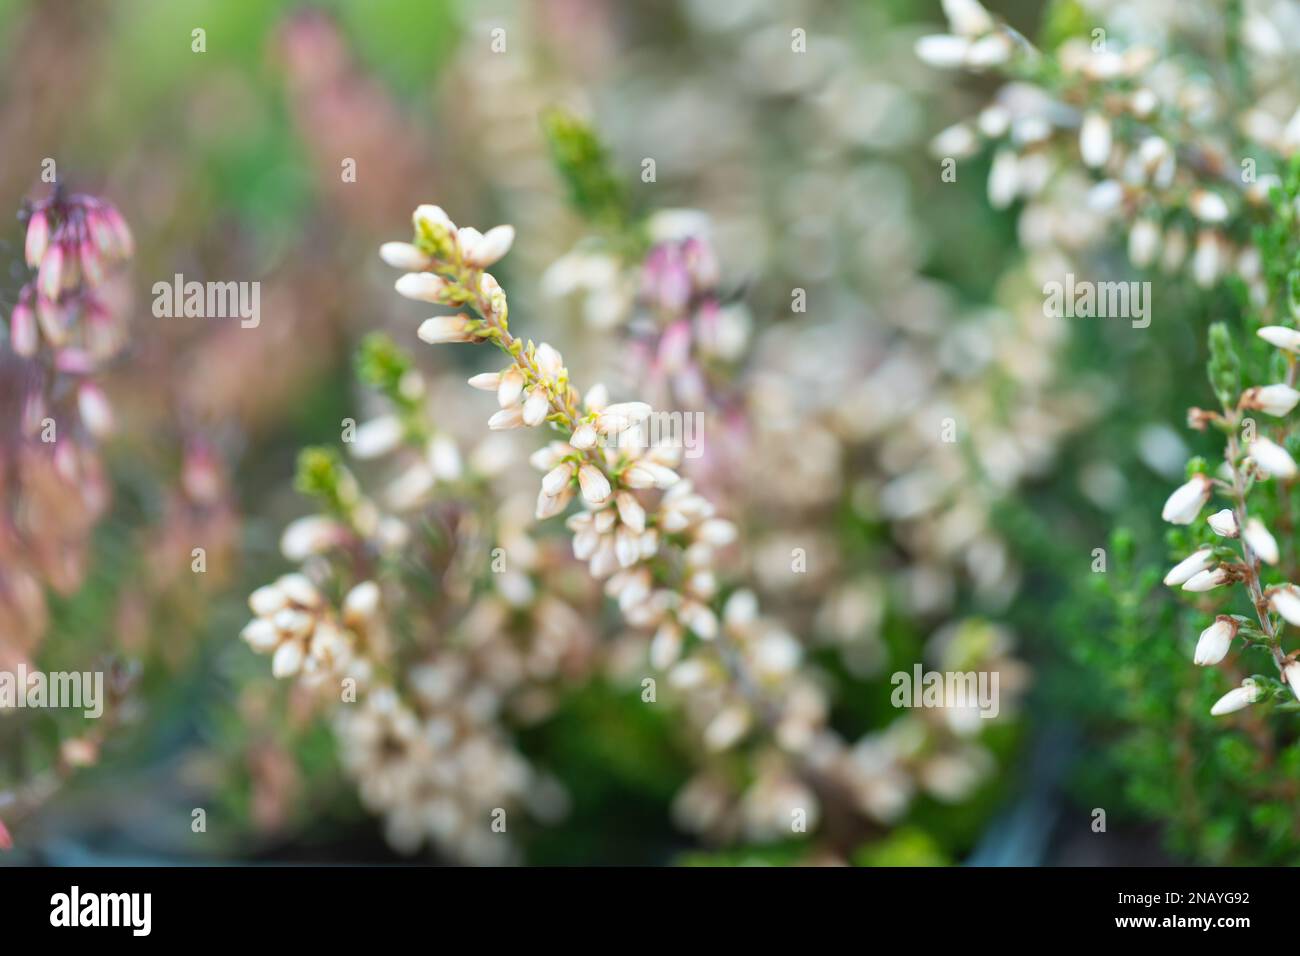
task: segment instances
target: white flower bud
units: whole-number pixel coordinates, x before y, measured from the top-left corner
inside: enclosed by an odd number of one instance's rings
[[[1286,682],[1296,697],[1300,700],[1300,662],[1292,661],[1284,666],[1283,672]]]
[[[1096,113],[1088,113],[1083,119],[1080,132],[1080,150],[1084,164],[1093,168],[1099,168],[1105,165],[1111,153],[1112,141],[1110,121],[1103,115]]]
[[[430,257],[425,254],[412,244],[403,242],[386,242],[380,248],[381,259],[390,266],[412,272],[418,272],[428,268],[432,261]]]
[[[452,316],[439,316],[426,319],[417,330],[417,336],[427,344],[439,344],[470,341],[472,337],[469,332],[469,319],[464,313]]]
[[[545,420],[550,408],[550,401],[543,389],[539,387],[532,391],[524,403],[522,410],[522,418],[525,424],[531,427],[539,425]]]
[[[948,34],[934,34],[920,37],[914,44],[914,51],[917,57],[929,66],[939,69],[952,69],[962,66],[966,59],[970,46],[970,41],[965,38]]]
[[[1300,400],[1300,392],[1284,383],[1248,389],[1245,395],[1243,404],[1247,407],[1261,410],[1268,414],[1279,417],[1288,415]]]
[[[1296,353],[1300,353],[1300,330],[1281,326],[1267,326],[1258,330],[1257,334],[1272,346]]]
[[[1208,627],[1201,632],[1194,654],[1194,663],[1199,666],[1210,666],[1218,664],[1226,657],[1238,628],[1237,622],[1229,616],[1220,616]]]
[[[448,281],[433,273],[427,272],[408,272],[397,279],[395,283],[395,289],[402,296],[410,299],[432,303],[440,303],[448,285]]]
[[[403,428],[399,419],[392,415],[383,415],[362,424],[356,428],[354,439],[350,444],[351,455],[359,459],[366,460],[376,458],[386,454],[399,446],[403,437]]]
[[[1204,222],[1211,223],[1222,223],[1229,217],[1229,209],[1223,198],[1217,194],[1206,190],[1196,190],[1189,199],[1189,207],[1194,216]]]
[[[1254,553],[1264,562],[1271,565],[1277,564],[1279,559],[1279,547],[1274,537],[1260,519],[1256,517],[1250,517],[1247,521],[1242,537]]]
[[[1177,586],[1183,584],[1195,575],[1207,569],[1214,564],[1213,550],[1208,547],[1203,547],[1184,559],[1172,568],[1163,579],[1163,583],[1168,586]]]
[[[1248,446],[1248,453],[1262,472],[1267,476],[1288,479],[1295,477],[1297,470],[1295,462],[1287,451],[1269,439],[1260,437]]]
[[[1261,690],[1252,679],[1247,678],[1240,686],[1230,691],[1218,700],[1212,707],[1210,712],[1212,716],[1221,716],[1238,711],[1256,702],[1262,694]]]
[[[524,384],[524,377],[522,371],[516,366],[512,366],[500,374],[500,379],[497,394],[499,406],[505,408],[515,404],[523,392]]]
[[[1235,516],[1231,510],[1226,508],[1210,516],[1207,520],[1210,527],[1218,536],[1234,538],[1238,536],[1238,528]]]
[[[1290,624],[1300,626],[1300,591],[1293,585],[1288,584],[1270,590],[1267,595],[1270,607],[1284,618]]]
[[[1229,572],[1222,568],[1213,568],[1198,573],[1190,578],[1182,585],[1182,589],[1192,592],[1205,592],[1226,584],[1230,578]]]
[[[994,29],[994,22],[991,16],[977,0],[942,0],[942,8],[951,28],[956,33],[963,36],[978,36]]]
[[[608,479],[601,470],[589,463],[585,463],[579,468],[578,477],[583,497],[589,504],[596,505],[603,503],[610,497],[611,489]]]
[[[1162,519],[1175,524],[1186,525],[1194,521],[1211,495],[1212,482],[1205,475],[1197,474],[1170,495],[1162,510]]]
[[[492,415],[487,423],[490,430],[506,430],[520,427],[524,424],[522,408],[517,405],[506,408],[502,408]]]

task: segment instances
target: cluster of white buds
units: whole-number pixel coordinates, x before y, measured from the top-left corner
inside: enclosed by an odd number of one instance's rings
[[[995,22],[975,0],[955,0],[943,3],[954,34],[923,37],[915,50],[926,63],[939,68],[1005,67],[1014,77],[976,118],[945,129],[931,142],[934,155],[959,159],[973,155],[987,143],[995,150],[987,189],[991,204],[1002,209],[1018,199],[1031,201],[1022,218],[1022,235],[1052,228],[1075,233],[1075,240],[1060,236],[1063,245],[1087,244],[1086,230],[1062,220],[1067,206],[1084,207],[1106,220],[1116,219],[1126,226],[1129,259],[1140,269],[1158,265],[1169,274],[1186,268],[1199,286],[1206,289],[1233,275],[1244,281],[1256,305],[1267,302],[1267,283],[1261,267],[1261,252],[1242,227],[1270,202],[1270,190],[1281,182],[1267,160],[1238,176],[1237,157],[1225,145],[1243,134],[1280,158],[1300,149],[1300,112],[1285,125],[1261,105],[1242,118],[1218,91],[1152,46],[1136,45],[1124,49],[1114,37],[1095,42],[1079,37],[1066,40],[1048,57],[1039,53],[1011,28]],[[1190,114],[1206,132],[1189,151],[1176,148]],[[1261,11],[1251,11],[1248,20],[1258,32],[1278,29]],[[1049,194],[1065,190],[1071,194],[1053,202]],[[1072,175],[1081,166],[1085,177]]]
[[[368,635],[380,626],[380,591],[377,584],[368,580],[353,587],[344,598],[339,611],[332,608],[316,586],[302,573],[290,573],[251,593],[248,603],[256,617],[241,631],[241,636],[256,653],[272,655],[272,674],[277,678],[301,677],[306,684],[317,685],[327,679],[348,676],[363,680],[369,676],[369,664],[364,655]]]
[[[1230,505],[1208,516],[1206,524],[1215,537],[1241,543],[1239,553],[1215,544],[1204,544],[1178,562],[1164,577],[1164,584],[1194,593],[1205,593],[1239,582],[1246,590],[1257,617],[1257,625],[1242,617],[1220,614],[1200,634],[1192,658],[1197,666],[1215,666],[1226,659],[1237,636],[1268,650],[1283,680],[1300,700],[1300,664],[1282,648],[1282,623],[1300,626],[1300,589],[1289,583],[1266,585],[1263,579],[1264,568],[1281,565],[1283,556],[1279,543],[1261,518],[1246,511],[1250,493],[1260,484],[1274,480],[1280,484],[1281,494],[1287,496],[1298,469],[1290,453],[1280,444],[1246,426],[1246,413],[1256,409],[1281,419],[1300,403],[1300,392],[1293,387],[1297,369],[1294,359],[1287,358],[1287,382],[1247,388],[1222,414],[1194,408],[1188,419],[1199,429],[1214,424],[1227,433],[1224,464],[1215,478],[1198,472],[1170,494],[1161,512],[1164,521],[1192,527],[1216,492]],[[1218,701],[1210,712],[1217,716],[1235,712],[1262,698],[1265,689],[1253,677]],[[1290,328],[1267,327],[1259,331],[1260,337],[1289,353],[1295,341]]]

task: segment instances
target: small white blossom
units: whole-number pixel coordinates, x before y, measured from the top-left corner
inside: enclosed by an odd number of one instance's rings
[[[1234,538],[1238,536],[1238,528],[1235,516],[1231,510],[1225,508],[1211,515],[1207,520],[1210,527],[1218,536]]]
[[[1212,482],[1205,475],[1197,474],[1170,495],[1162,509],[1162,519],[1171,523],[1185,525],[1194,521],[1211,495]]]
[[[1279,560],[1279,547],[1274,537],[1260,519],[1256,517],[1251,517],[1247,521],[1242,537],[1256,555],[1267,564],[1276,565]]]
[[[1238,627],[1236,621],[1227,616],[1220,616],[1208,627],[1201,632],[1194,654],[1194,663],[1199,666],[1210,666],[1218,664],[1226,657]]]
[[[1250,456],[1265,475],[1287,479],[1295,477],[1297,470],[1296,464],[1287,451],[1269,439],[1261,437],[1250,443],[1247,450]]]
[[[1210,712],[1212,716],[1223,716],[1240,710],[1256,702],[1260,697],[1262,692],[1252,679],[1246,678],[1240,686],[1230,691],[1218,700],[1212,707]]]
[[[1207,546],[1196,551],[1173,567],[1163,579],[1163,583],[1168,586],[1176,586],[1181,585],[1197,574],[1211,567],[1214,563],[1213,550]]]

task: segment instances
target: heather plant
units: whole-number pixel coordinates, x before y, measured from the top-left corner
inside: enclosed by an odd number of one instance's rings
[[[1122,499],[1126,479],[1096,468],[1083,476],[1084,493],[1112,515],[1106,550],[1053,613],[1076,661],[1089,668],[1094,697],[1080,706],[1105,733],[1112,777],[1091,780],[1093,792],[1123,793],[1125,803],[1168,824],[1169,845],[1182,854],[1221,863],[1294,861],[1297,837],[1288,803],[1300,766],[1290,713],[1296,709],[1294,623],[1293,435],[1288,422],[1299,396],[1294,387],[1297,165],[1294,160],[1297,92],[1282,64],[1286,43],[1279,12],[1247,4],[1195,5],[1199,17],[1175,22],[1064,3],[1051,6],[1041,48],[973,2],[945,2],[951,33],[921,38],[915,51],[932,65],[1006,74],[1008,81],[976,119],[951,126],[932,142],[935,157],[960,164],[986,148],[992,152],[987,182],[988,201],[1001,209],[1017,205],[1020,238],[1045,294],[1076,268],[1084,280],[1116,269],[1106,249],[1117,244],[1162,302],[1188,303],[1172,315],[1168,306],[1108,337],[1141,336],[1135,345],[1176,348],[1190,336],[1209,343],[1196,357],[1174,360],[1188,372],[1201,362],[1207,375],[1175,379],[1162,401],[1182,405],[1203,455],[1194,455],[1166,424],[1130,432],[1134,464],[1183,476],[1159,513],[1173,528],[1156,550],[1157,527]],[[1108,371],[1131,390],[1144,361],[1136,355],[1111,364]],[[1165,548],[1169,564],[1153,568]]]

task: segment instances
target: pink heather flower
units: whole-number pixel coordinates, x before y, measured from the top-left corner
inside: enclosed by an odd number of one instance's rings
[[[48,215],[43,209],[34,212],[29,220],[25,240],[25,256],[27,264],[30,268],[39,268],[48,246],[50,235],[50,227]]]
[[[18,355],[29,358],[35,355],[39,346],[39,335],[36,315],[28,302],[20,301],[11,314],[11,346]]]
[[[14,844],[13,839],[3,820],[0,820],[0,850],[8,851],[12,849]]]

